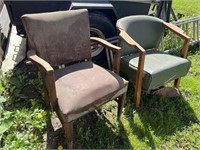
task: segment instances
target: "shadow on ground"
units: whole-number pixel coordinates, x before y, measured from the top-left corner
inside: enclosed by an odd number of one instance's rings
[[[115,125],[108,120],[104,115],[98,113],[99,110],[90,113],[79,119],[74,122],[74,147],[72,148],[79,149],[117,149],[128,148],[130,149],[129,145],[130,145],[127,137],[125,133],[124,135],[123,127],[120,121],[118,122],[118,126]],[[58,121],[54,114],[54,116],[52,119],[47,122],[47,132],[45,136],[47,137],[46,148],[49,149],[57,149],[60,144],[63,148],[67,148],[66,141],[65,143],[64,131],[58,122]],[[54,129],[60,127],[55,132]]]
[[[117,104],[111,110],[105,111],[104,109],[95,111],[90,113],[75,121],[74,122],[74,148],[79,149],[116,149],[131,148],[128,139],[120,122],[117,121]],[[11,107],[22,109],[22,105],[27,108],[31,108],[33,99],[41,100],[41,107],[42,105],[42,87],[41,82],[38,78],[38,71],[37,67],[32,64],[28,61],[24,61],[20,63],[14,71],[15,73],[9,77],[9,83],[11,87],[17,87],[13,90],[9,90],[8,95],[13,98],[13,102],[15,105]],[[46,124],[46,131],[39,132],[37,136],[44,139],[44,142],[42,146],[45,149],[57,149],[60,144],[63,148],[67,148],[65,141],[64,132],[61,126],[58,122],[58,119],[55,120],[49,119]],[[46,112],[50,112],[52,110],[46,110]],[[30,82],[33,78],[34,82]],[[108,120],[108,113],[110,118]],[[109,120],[112,118],[113,122]],[[47,109],[44,106],[43,109]],[[56,127],[56,130],[53,129]]]
[[[133,105],[133,86],[129,87],[129,97],[126,105],[124,114],[127,118],[132,129],[133,134],[137,135],[138,139],[148,139],[146,143],[148,145],[153,149],[156,149],[155,142],[152,134],[153,132],[154,136],[158,136],[164,139],[168,136],[173,135],[176,131],[180,131],[191,124],[192,123],[199,123],[199,121],[194,112],[187,101],[183,96],[174,98],[168,98],[156,95],[144,94],[142,96],[141,104],[139,108],[135,108]],[[136,123],[135,122],[134,118],[137,113],[142,124],[142,126]],[[135,110],[136,112],[135,114],[133,113]]]

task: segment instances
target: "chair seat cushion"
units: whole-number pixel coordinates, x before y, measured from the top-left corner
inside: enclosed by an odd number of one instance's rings
[[[109,71],[96,65],[91,62],[80,62],[82,63],[75,64],[65,68],[58,70],[55,71],[55,76],[56,82],[55,80],[56,89],[58,100],[58,105],[62,113],[66,118],[68,114],[69,115],[74,114],[79,114],[82,112],[87,111],[91,107],[103,103],[108,100],[105,98],[110,98],[118,91],[124,87],[128,85],[128,81],[125,80],[111,71]]]
[[[180,57],[174,56],[164,52],[156,50],[148,50],[150,51],[146,51],[144,67],[144,74],[142,82],[142,88],[145,90],[150,90],[155,89],[161,86],[170,81],[174,80],[178,78],[186,75],[192,63],[188,60]],[[139,57],[138,58],[138,53],[136,53],[131,55],[125,56],[121,59],[121,71],[127,75],[130,80],[134,82],[136,78],[136,75]]]

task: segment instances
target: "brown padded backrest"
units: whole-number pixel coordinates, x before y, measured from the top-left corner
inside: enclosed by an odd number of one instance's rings
[[[22,21],[26,32],[28,37],[29,43],[31,48],[36,51],[37,55],[38,55],[49,63],[53,66],[57,66],[59,65],[66,64],[91,58],[90,37],[90,31],[89,24],[88,13],[86,9],[80,9],[82,10],[77,10],[63,11],[46,13],[30,14],[26,14],[22,16]]]

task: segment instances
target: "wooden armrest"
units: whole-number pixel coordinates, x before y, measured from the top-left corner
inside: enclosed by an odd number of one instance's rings
[[[104,47],[109,49],[116,53],[117,51],[117,54],[119,50],[120,52],[121,48],[110,43],[103,39],[96,37],[90,37],[91,42],[93,42],[101,45],[104,46]]]
[[[42,68],[43,68],[44,71],[48,73],[48,72],[52,72],[53,70],[53,69],[50,64],[41,58],[37,56],[34,50],[29,50],[27,53],[29,59],[38,66]]]
[[[120,36],[119,43],[118,42],[119,46],[121,43],[121,39],[125,41],[129,46],[133,46],[132,47],[137,49],[139,54],[138,70],[137,71],[135,87],[137,92],[135,93],[135,97],[139,97],[139,94],[141,91],[142,80],[144,71],[145,56],[145,52],[146,52],[144,48],[140,46],[137,42],[130,37],[124,30],[120,29],[119,28],[120,33],[119,38]]]
[[[145,50],[133,39],[123,30],[119,29],[120,31],[120,35],[119,33],[120,38],[121,38],[130,46],[137,49],[139,52],[145,52]]]
[[[54,70],[49,63],[44,60],[38,56],[36,54],[34,50],[29,50],[27,53],[29,59],[38,66],[38,67],[43,70],[39,70],[43,72],[41,72],[43,79],[44,83],[45,82],[47,90],[48,88],[48,93],[51,100],[51,105],[54,111],[55,109],[56,111],[57,105],[57,98],[56,94],[55,83]]]
[[[91,42],[93,42],[99,44],[108,49],[114,52],[115,53],[113,63],[113,71],[118,74],[120,69],[120,61],[121,51],[120,53],[121,48],[110,43],[103,39],[96,37],[92,37],[90,38]]]
[[[175,25],[171,23],[163,22],[164,26],[178,35],[182,38],[188,40],[190,40],[190,37],[185,34],[184,35],[184,31],[182,29]]]
[[[190,37],[183,33],[184,31],[182,29],[171,23],[163,22],[164,26],[172,31],[178,35],[185,40],[184,43],[183,48],[181,53],[181,57],[186,58],[188,50],[189,45]]]

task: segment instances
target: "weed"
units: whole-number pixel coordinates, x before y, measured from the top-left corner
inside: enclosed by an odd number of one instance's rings
[[[5,149],[42,149],[44,140],[42,135],[45,131],[47,118],[49,117],[49,113],[43,108],[42,97],[38,98],[30,99],[21,91],[27,83],[32,85],[41,91],[41,80],[38,78],[32,79],[28,79],[27,74],[20,69],[16,69],[3,74],[5,75],[1,74],[0,83],[0,114],[1,118],[0,119],[0,147],[3,147]]]

